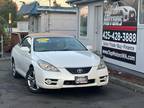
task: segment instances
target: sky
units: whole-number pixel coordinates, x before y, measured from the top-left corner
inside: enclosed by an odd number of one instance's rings
[[[12,0],[15,1],[17,4],[19,8],[22,4],[20,1],[22,1],[26,3],[29,3],[34,1],[38,1],[40,4],[40,5],[44,6],[48,6],[49,4],[49,0]],[[61,6],[67,6],[69,5],[64,2],[67,0],[56,0],[58,4],[61,4]],[[53,1],[55,0],[51,0],[51,4]]]

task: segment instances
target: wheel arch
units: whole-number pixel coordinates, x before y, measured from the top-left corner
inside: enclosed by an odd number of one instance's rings
[[[13,63],[14,61],[14,57],[12,55],[11,60]]]
[[[25,79],[30,71],[34,71],[34,66],[31,64],[30,64],[27,72],[25,77]]]
[[[29,70],[32,69],[34,70],[34,66],[31,64],[30,63]]]

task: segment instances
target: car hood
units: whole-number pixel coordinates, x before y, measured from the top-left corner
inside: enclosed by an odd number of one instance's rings
[[[93,52],[87,51],[54,51],[52,52],[37,52],[36,51],[35,56],[37,56],[37,58],[45,61],[57,67],[83,67],[96,66],[98,65],[100,61],[100,57],[95,54],[91,53]]]

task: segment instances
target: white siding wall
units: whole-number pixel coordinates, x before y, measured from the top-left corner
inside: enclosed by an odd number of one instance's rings
[[[46,19],[47,15],[44,13],[43,12],[40,16],[39,24],[38,27],[39,25],[39,30],[37,31],[42,32],[46,32],[47,30],[47,17]]]
[[[38,32],[38,17],[32,16],[30,16],[29,21],[29,31],[30,33],[34,33]]]
[[[28,21],[18,21],[17,23],[17,27],[19,31],[24,32],[28,32]]]
[[[64,14],[58,13],[54,13],[50,15],[50,31],[60,31],[72,33],[76,35],[77,20],[76,14]]]
[[[38,19],[38,32],[41,32],[41,24],[42,20],[41,22],[41,16],[39,16]]]
[[[77,35],[77,18],[76,14],[72,14],[56,13],[52,13],[48,15],[47,13],[42,13],[37,19],[38,26],[37,30],[38,28],[37,32],[49,32],[47,31],[54,32],[59,32],[68,33],[73,35]],[[34,19],[33,19],[34,21],[36,20]],[[50,20],[49,19],[50,16]],[[50,23],[48,22],[50,21]],[[50,24],[50,28],[49,27]],[[36,30],[36,27],[35,28]]]
[[[33,17],[34,23],[33,28],[34,28],[33,32],[36,32],[34,33],[38,32],[38,17]]]
[[[33,17],[30,17],[29,20],[28,26],[28,30],[31,34],[32,33],[34,28],[33,27],[34,22]]]

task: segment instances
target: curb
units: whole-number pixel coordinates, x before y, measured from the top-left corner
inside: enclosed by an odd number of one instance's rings
[[[0,61],[10,60],[12,58],[10,57],[3,57],[5,58],[0,58]]]
[[[119,84],[117,85],[123,86],[136,92],[144,93],[144,86],[139,85],[131,82],[129,82],[125,80],[121,80],[121,79],[116,77],[110,76],[110,82],[114,83],[115,84]]]

